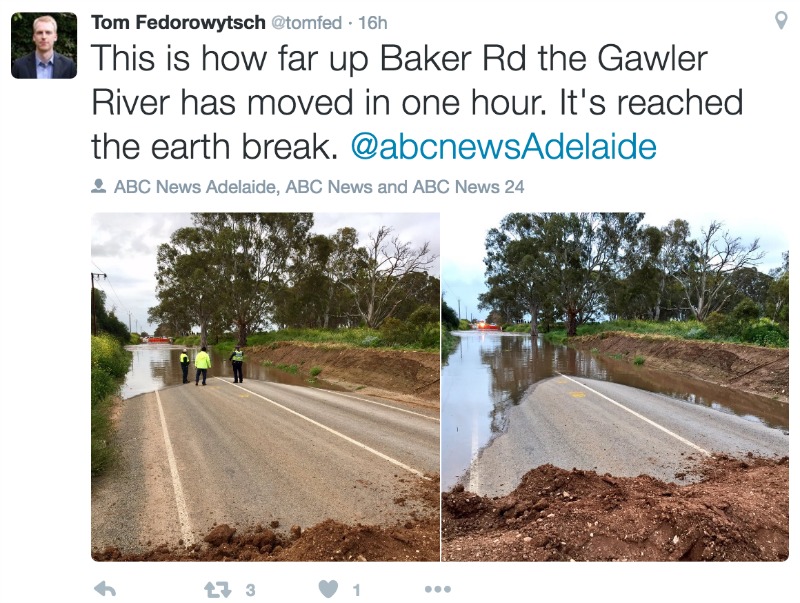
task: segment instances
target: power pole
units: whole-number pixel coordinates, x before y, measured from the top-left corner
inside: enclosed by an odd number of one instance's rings
[[[458,299],[458,317],[460,321],[460,299]]]
[[[96,276],[99,280],[100,277],[107,278],[107,275],[103,273],[91,273],[91,304],[92,326],[92,335],[96,336],[97,334],[96,316],[95,299],[95,290],[94,283]]]

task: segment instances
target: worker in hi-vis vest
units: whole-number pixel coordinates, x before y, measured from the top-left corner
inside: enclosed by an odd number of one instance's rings
[[[180,355],[180,361],[182,372],[182,381],[184,384],[189,383],[188,376],[188,371],[190,362],[189,357],[187,353],[187,349],[185,347]]]
[[[231,353],[230,359],[232,362],[234,377],[234,383],[242,383],[243,381],[242,367],[243,363],[243,352],[240,345],[236,345],[235,350]]]
[[[195,385],[197,386],[202,373],[202,385],[205,386],[206,384],[207,371],[211,366],[211,360],[206,350],[206,346],[203,346],[195,358],[196,376]]]

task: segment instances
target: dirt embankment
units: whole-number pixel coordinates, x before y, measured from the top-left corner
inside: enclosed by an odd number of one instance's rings
[[[398,395],[407,400],[438,407],[439,403],[440,361],[438,353],[391,350],[378,350],[321,344],[312,344],[296,342],[278,342],[268,345],[248,347],[246,351],[250,361],[262,362],[267,361],[277,365],[297,365],[301,371],[308,372],[313,367],[321,367],[320,378],[350,390],[357,390],[365,394],[397,399]]]
[[[617,332],[606,332],[595,335],[578,337],[570,340],[570,345],[586,350],[595,350],[602,355],[618,355],[632,362],[636,356],[644,357],[644,366],[678,373],[705,381],[774,399],[783,402],[789,402],[789,349],[776,349],[745,345],[677,339],[668,337]]]
[[[779,561],[788,559],[788,471],[788,458],[777,460],[754,459],[740,460],[723,457],[709,460],[699,466],[705,478],[701,482],[682,486],[662,482],[651,477],[619,478],[575,469],[568,471],[546,464],[528,472],[517,489],[507,496],[493,499],[474,495],[458,487],[442,496],[442,559],[449,561],[666,561],[670,560],[707,561]]]

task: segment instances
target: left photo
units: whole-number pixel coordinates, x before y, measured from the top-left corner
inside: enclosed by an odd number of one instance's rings
[[[439,214],[212,213],[160,214],[95,213],[91,226],[91,557],[97,561],[439,561],[440,339]]]

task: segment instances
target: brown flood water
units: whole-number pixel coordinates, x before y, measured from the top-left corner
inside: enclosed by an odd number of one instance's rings
[[[165,344],[141,344],[125,348],[133,353],[132,363],[122,389],[122,397],[126,399],[147,392],[182,383],[182,374],[179,360],[183,347]],[[243,376],[245,380],[252,379],[335,390],[342,389],[322,381],[308,383],[304,377],[291,374],[276,368],[262,366],[255,362],[248,362],[246,351],[243,367]],[[219,377],[233,379],[232,364],[228,359],[229,355],[221,356],[211,347],[209,351],[213,366],[208,372],[208,378]],[[199,349],[189,348],[188,353],[191,361],[188,378],[193,384],[195,376],[195,369],[193,361]]]
[[[444,491],[450,489],[469,467],[472,460],[494,435],[503,432],[509,408],[519,403],[528,387],[537,381],[554,376],[556,372],[624,384],[648,391],[655,392],[730,414],[734,414],[789,432],[789,405],[762,397],[667,373],[561,346],[554,346],[540,339],[534,342],[529,335],[494,332],[454,332],[461,341],[442,368],[441,427],[441,486]]]

